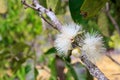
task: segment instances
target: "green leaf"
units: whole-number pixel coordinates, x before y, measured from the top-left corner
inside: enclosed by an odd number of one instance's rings
[[[30,65],[26,65],[25,67],[25,71],[26,75],[31,69],[31,66]]]
[[[34,70],[35,80],[36,80],[38,73],[38,71],[35,67]]]
[[[46,8],[47,8],[47,5],[46,0],[39,0],[40,4]]]
[[[56,15],[61,14],[65,14],[67,5],[64,1],[64,3],[60,0],[58,0],[57,5],[55,8],[55,11],[54,11]]]
[[[73,21],[79,24],[83,24],[83,25],[87,23],[87,19],[86,21],[80,13],[80,9],[84,1],[85,0],[69,0],[69,7],[70,11]]]
[[[46,57],[43,53],[39,58],[40,63],[44,62]]]
[[[22,67],[17,71],[16,75],[20,80],[24,80],[25,78],[25,67]]]
[[[43,54],[49,54],[56,53],[57,52],[55,48],[53,47],[51,48],[46,52]]]
[[[104,12],[100,12],[100,14],[98,16],[98,24],[99,28],[104,36],[110,37],[109,36],[109,29],[108,31],[109,27],[108,19],[105,13]]]
[[[81,8],[80,7],[80,12],[85,18],[89,18],[95,16],[105,4],[108,0],[85,0]]]
[[[52,11],[55,11],[55,9],[59,0],[46,0],[48,9],[52,9]]]
[[[57,72],[56,67],[56,58],[52,58],[54,59],[51,59],[49,66],[51,70],[51,76],[50,80],[57,80],[57,74],[56,70]]]
[[[75,80],[79,80],[79,79],[72,65],[66,61],[65,60],[66,65],[68,68],[70,72],[74,78]]]

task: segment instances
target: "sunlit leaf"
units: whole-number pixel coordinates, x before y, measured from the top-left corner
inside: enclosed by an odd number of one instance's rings
[[[95,16],[100,10],[102,8],[106,5],[104,4],[109,0],[85,0],[83,4],[80,9],[80,13],[86,18],[89,18]]]
[[[25,68],[24,67],[20,67],[18,71],[17,72],[16,76],[21,80],[25,80]]]
[[[108,18],[107,18],[105,13],[103,12],[101,12],[98,17],[98,24],[99,28],[101,31],[103,35],[108,37],[109,35],[109,29],[108,31],[109,27]]]

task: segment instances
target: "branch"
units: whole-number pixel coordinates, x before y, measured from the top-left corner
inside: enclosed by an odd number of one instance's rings
[[[57,18],[53,12],[45,8],[39,4],[38,0],[33,0],[33,5],[27,4],[25,0],[22,0],[22,4],[24,4],[26,6],[35,10],[35,11],[38,11],[40,15],[42,14],[45,13],[51,19],[52,23],[54,26],[52,26],[55,29],[61,32],[61,29],[62,29],[62,25]],[[33,6],[33,5],[35,5]],[[48,24],[49,24],[49,23]]]
[[[114,26],[117,31],[120,37],[120,31],[119,26],[115,20],[112,16],[109,11],[109,3],[106,3],[106,11],[105,9],[106,14]]]
[[[99,80],[109,80],[100,70],[99,68],[90,61],[87,59],[86,55],[81,55],[83,56],[80,56],[81,61],[85,64],[91,75],[95,77]]]
[[[42,14],[40,15],[43,20],[53,27],[54,27],[54,25],[50,23],[47,19],[46,20]]]
[[[120,63],[116,61],[116,60],[112,58],[110,54],[107,54],[105,55],[115,63],[120,66]]]

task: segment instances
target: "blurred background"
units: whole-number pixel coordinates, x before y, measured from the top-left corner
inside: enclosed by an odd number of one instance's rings
[[[57,53],[54,47],[53,48],[54,42],[54,41],[57,31],[52,28],[51,27],[51,26],[42,19],[40,17],[37,12],[29,8],[28,8],[21,3],[21,0],[0,0],[0,80],[94,80],[94,79],[90,74],[86,68],[81,64],[79,59],[77,59],[72,56],[68,58],[64,59],[62,59],[58,56],[55,54]],[[96,0],[97,1],[91,0],[39,0],[41,5],[53,11],[56,15],[62,24],[68,24],[72,22],[74,22],[83,26],[83,29],[89,32],[93,30],[97,31],[104,36],[104,41],[106,49],[107,47],[107,52],[104,54],[107,56],[103,56],[96,64],[102,71],[110,80],[120,80],[120,4],[120,0],[100,0],[102,1]],[[49,18],[44,14],[42,15],[50,22]],[[32,0],[27,0],[29,4]]]

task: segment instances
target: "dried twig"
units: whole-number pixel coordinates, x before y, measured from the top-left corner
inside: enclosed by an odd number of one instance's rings
[[[54,26],[51,26],[61,32],[62,26],[61,24],[53,12],[43,7],[43,6],[40,5],[39,3],[38,0],[33,0],[33,5],[27,4],[25,0],[22,0],[22,4],[23,4],[28,7],[31,8],[39,12],[40,15],[42,14],[45,13],[51,19],[52,23]],[[33,6],[34,5],[34,6]]]
[[[120,66],[120,63],[116,61],[116,60],[112,58],[110,54],[106,54],[107,57],[115,63]]]
[[[106,14],[114,26],[117,31],[120,37],[120,31],[119,26],[115,20],[112,16],[109,11],[109,3],[106,3],[106,11],[105,9]]]
[[[51,19],[53,25],[54,25],[56,26],[51,26],[61,32],[62,26],[61,24],[53,12],[45,8],[39,4],[37,0],[33,0],[33,2],[34,6],[30,5],[25,2],[25,0],[22,0],[22,3],[26,6],[31,8],[39,12],[40,15],[44,13]],[[85,64],[92,76],[96,77],[98,80],[108,80],[106,76],[105,78],[105,75],[98,69],[96,65],[95,65],[90,61],[87,59],[85,55],[84,55],[80,57],[81,61]]]
[[[54,27],[54,25],[50,23],[46,18],[45,20],[45,18],[42,14],[40,15],[43,20],[53,27]]]
[[[99,68],[90,61],[87,59],[86,55],[82,55],[80,58],[81,60],[85,65],[89,71],[91,75],[95,77],[99,80],[109,80],[100,70]]]

